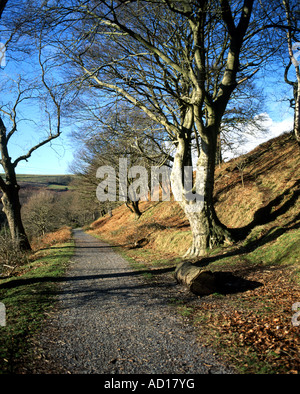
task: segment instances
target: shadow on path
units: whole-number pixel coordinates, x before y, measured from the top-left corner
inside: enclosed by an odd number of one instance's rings
[[[132,271],[116,273],[101,274],[95,275],[75,276],[49,277],[47,276],[30,278],[20,279],[15,279],[0,285],[0,289],[9,288],[14,288],[19,286],[28,285],[45,282],[63,282],[91,280],[95,280],[100,279],[121,277],[136,276],[145,274],[150,273],[153,275],[157,275],[165,273],[174,271],[175,267],[159,269],[152,270],[148,270]]]

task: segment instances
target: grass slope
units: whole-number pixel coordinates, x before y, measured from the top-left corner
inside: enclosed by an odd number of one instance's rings
[[[74,177],[73,175],[44,175],[24,174],[18,174],[17,177],[17,182],[32,183],[51,184],[55,184],[65,186],[67,186]]]
[[[292,305],[300,300],[300,275],[299,252],[300,248],[299,225],[299,193],[300,163],[299,148],[292,135],[288,133],[264,143],[248,154],[223,164],[216,170],[215,185],[215,207],[221,221],[234,230],[239,242],[207,252],[207,256],[194,262],[210,270],[221,272],[230,272],[246,280],[261,285],[254,289],[242,289],[238,292],[230,294],[214,294],[204,297],[196,297],[191,306],[179,300],[173,300],[175,310],[183,315],[192,324],[199,328],[199,337],[202,343],[210,343],[242,373],[300,373],[300,328],[291,324],[293,314]],[[152,270],[175,266],[191,243],[190,227],[182,211],[176,202],[141,202],[141,209],[143,214],[139,220],[135,220],[134,215],[123,205],[114,210],[112,218],[105,216],[92,224],[91,233],[120,246],[125,254],[133,261],[138,269]]]
[[[41,329],[46,317],[47,313],[51,308],[56,299],[57,289],[57,283],[63,275],[64,272],[73,253],[73,244],[70,229],[64,228],[54,233],[48,234],[39,245],[39,249],[29,257],[28,264],[21,266],[12,278],[0,279],[0,301],[6,306],[6,326],[0,328],[0,373],[18,373],[20,367],[26,367],[26,361],[30,359],[30,355],[32,351],[31,338]]]

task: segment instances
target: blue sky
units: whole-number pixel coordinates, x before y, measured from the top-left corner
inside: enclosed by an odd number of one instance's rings
[[[66,126],[62,126],[62,135],[34,151],[31,156],[27,161],[23,160],[18,163],[16,170],[16,174],[38,174],[57,175],[70,173],[69,167],[73,160],[73,149],[69,135],[71,128]],[[10,139],[8,146],[10,157],[14,160],[20,156],[26,154],[28,150],[42,140],[47,137],[47,128],[41,120],[42,115],[35,111],[31,111],[25,104],[22,109],[22,117],[33,120],[35,122],[19,120],[17,132]],[[5,125],[9,131],[10,123],[5,118],[6,122]]]
[[[276,72],[259,81],[263,90],[267,97],[266,102],[266,110],[267,118],[266,123],[269,133],[261,137],[249,138],[248,143],[240,148],[240,153],[244,153],[248,152],[261,143],[282,133],[291,130],[293,123],[293,111],[290,109],[287,101],[282,102],[281,100],[287,93],[290,97],[292,92],[288,92],[289,87],[283,82],[283,68],[280,64]],[[70,166],[73,161],[73,151],[76,148],[69,137],[72,125],[66,125],[62,127],[62,135],[57,139],[33,152],[31,157],[27,161],[21,161],[15,170],[19,174],[66,174],[71,173]],[[38,125],[41,124],[42,113],[39,112],[37,103],[30,106],[23,105],[22,112],[22,117],[28,119],[35,118],[35,124],[27,121],[20,123],[20,128],[10,141],[9,148],[10,155],[14,159],[20,155],[26,153],[28,149],[37,142],[41,131]],[[8,61],[6,67],[0,71],[0,78],[3,78],[4,74],[8,75],[12,77],[20,71],[13,68],[13,64]],[[8,100],[9,94],[1,96]],[[33,65],[27,63],[28,70]]]
[[[68,128],[62,131],[62,135],[48,144],[33,152],[31,157],[27,161],[22,161],[18,164],[16,173],[20,174],[40,174],[51,175],[68,174],[71,172],[69,168],[74,159],[73,156],[74,146],[69,137],[70,129]],[[267,135],[256,137],[249,137],[249,142],[239,148],[239,153],[246,153],[253,149],[258,145],[291,129],[293,124],[293,116],[291,111],[287,108],[277,112],[277,115],[270,112],[273,118],[267,113],[266,125],[269,131]],[[12,158],[15,158],[24,152],[24,140],[25,142],[24,134],[30,134],[29,128],[26,128],[19,139],[17,134],[10,144],[10,153]]]
[[[16,170],[17,174],[33,174],[56,175],[70,174],[69,167],[73,160],[73,150],[70,146],[70,143],[67,137],[62,134],[59,138],[33,152],[31,157],[26,161],[19,162]],[[12,157],[16,157],[21,151],[19,146],[12,144],[10,150]]]
[[[50,175],[69,174],[70,170],[69,166],[73,161],[73,148],[66,132],[64,136],[64,131],[61,136],[50,144],[40,148],[34,152],[28,161],[22,161],[18,164],[17,171],[18,174],[41,174]],[[253,149],[258,145],[291,129],[293,124],[293,117],[288,112],[285,118],[274,120],[269,117],[266,122],[269,132],[266,136],[256,137],[249,137],[249,142],[245,145],[240,147],[240,153],[246,153]],[[12,157],[19,154],[21,151],[20,146],[12,144],[10,150]]]
[[[62,135],[45,146],[40,148],[34,152],[28,161],[21,161],[17,168],[17,174],[67,174],[71,173],[70,166],[74,159],[73,154],[75,147],[69,136],[72,126],[70,125],[62,129]],[[264,135],[253,137],[249,136],[247,144],[238,147],[238,154],[243,154],[250,151],[260,144],[283,133],[291,130],[293,125],[293,110],[289,106],[287,102],[278,100],[275,94],[270,94],[266,102],[266,119],[264,124],[269,132]],[[26,136],[32,133],[28,124],[20,136],[11,141],[10,148],[11,155],[13,158],[20,154],[24,153],[24,142],[28,139]],[[286,88],[282,85],[283,90]]]
[[[260,144],[283,133],[291,130],[293,125],[293,111],[289,106],[288,102],[281,99],[286,96],[290,97],[292,93],[289,86],[283,82],[283,77],[280,82],[280,77],[281,73],[279,68],[278,75],[265,81],[263,88],[266,94],[265,107],[265,111],[266,119],[264,124],[269,132],[264,135],[253,137],[249,136],[247,143],[239,147],[235,155],[247,153]],[[65,123],[62,127],[62,132],[61,136],[50,143],[36,150],[28,160],[19,162],[16,171],[19,174],[43,174],[47,175],[58,174],[67,174],[71,173],[70,166],[74,160],[73,153],[76,147],[69,136],[72,130],[72,125]],[[22,117],[28,119],[35,118],[35,123],[28,121],[21,122],[18,132],[12,138],[9,145],[10,156],[14,159],[25,152],[38,141],[43,131],[37,125],[42,124],[41,119],[43,115],[37,110],[38,106],[35,104],[30,106],[25,105],[22,109]],[[233,156],[225,153],[224,157],[229,159]],[[277,78],[277,85],[273,80]],[[45,133],[48,127],[44,127]],[[272,90],[275,86],[275,91]]]
[[[253,137],[249,136],[247,143],[239,147],[235,154],[224,154],[224,159],[229,159],[234,156],[246,153],[250,151],[260,144],[283,133],[291,130],[293,125],[293,111],[289,106],[289,102],[281,99],[291,96],[290,86],[284,83],[280,67],[276,76],[274,73],[270,78],[264,79],[262,88],[266,96],[264,113],[266,117],[264,124],[268,131],[266,134]],[[17,167],[17,174],[67,174],[71,173],[70,166],[74,160],[73,153],[76,148],[71,140],[69,136],[73,126],[69,124],[62,127],[62,135],[57,139],[39,149],[34,152],[27,162],[22,160]],[[10,150],[12,158],[23,153],[26,146],[30,147],[35,142],[34,137],[34,132],[31,124],[24,122],[24,130],[11,141]],[[37,134],[38,136],[41,130],[36,130]],[[28,137],[32,135],[32,140]],[[36,123],[40,122],[37,119]],[[42,115],[36,115],[37,117]]]
[[[70,173],[69,167],[73,160],[73,150],[68,136],[71,130],[70,125],[62,125],[62,132],[61,136],[33,152],[31,156],[27,161],[23,160],[18,163],[16,170],[16,174],[38,174],[57,175]],[[48,133],[47,124],[43,118],[45,112],[36,98],[22,102],[17,108],[17,115],[18,125],[17,130],[11,138],[8,145],[10,157],[14,160],[18,157],[27,153],[29,149],[45,138],[46,138]],[[27,62],[22,63],[22,69],[19,63],[10,60],[7,54],[5,61],[0,70],[0,89],[2,92],[0,104],[5,106],[4,109],[11,108],[15,102],[17,94],[17,82],[19,74],[26,77],[26,75],[37,74],[37,72],[34,68],[35,60],[30,58],[31,64]],[[8,132],[11,126],[8,118],[1,114]],[[56,123],[54,118],[52,127],[54,128]],[[0,173],[2,169],[0,165]]]

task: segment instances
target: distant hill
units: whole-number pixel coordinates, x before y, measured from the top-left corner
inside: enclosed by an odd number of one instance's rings
[[[36,193],[40,190],[52,190],[56,192],[65,192],[72,189],[71,183],[75,176],[76,175],[45,175],[23,174],[17,174],[17,181],[20,186],[20,201],[22,205],[26,202],[29,197],[34,193]],[[2,211],[2,204],[0,199],[0,226],[6,221],[4,213]],[[5,174],[0,174],[3,178]],[[0,191],[0,198],[2,194]]]
[[[17,181],[20,183],[38,184],[47,185],[55,185],[68,186],[74,177],[74,175],[44,175],[24,174],[21,174],[17,175]]]
[[[75,176],[73,175],[45,175],[25,174],[18,174],[17,177],[17,181],[20,183],[38,184],[47,185],[55,184],[64,186],[68,186]],[[4,177],[6,176],[2,173],[0,176]]]

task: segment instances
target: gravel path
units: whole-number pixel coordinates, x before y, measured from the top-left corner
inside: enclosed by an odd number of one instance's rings
[[[47,322],[47,326],[37,344],[37,353],[42,355],[36,362],[30,373],[56,373],[89,374],[93,373],[108,374],[186,374],[230,373],[229,369],[217,361],[210,349],[200,347],[193,328],[184,323],[182,319],[175,316],[169,301],[184,290],[176,284],[170,275],[164,274],[164,279],[161,285],[146,280],[131,269],[126,261],[112,250],[114,249],[77,228],[74,232],[76,251],[64,282],[61,283],[61,290],[57,309]]]

